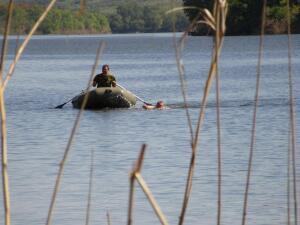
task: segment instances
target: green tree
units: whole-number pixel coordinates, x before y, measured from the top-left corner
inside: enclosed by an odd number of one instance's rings
[[[162,18],[160,10],[157,8],[152,8],[147,6],[143,8],[143,12],[144,10],[143,15],[144,13],[143,17],[145,22],[144,23],[144,31],[147,32],[157,32],[160,28],[162,24]]]
[[[90,13],[86,13],[86,15],[84,15],[84,23],[85,29],[86,29],[93,32],[99,30],[100,30],[98,25],[98,21],[95,15]]]
[[[258,0],[229,0],[229,11],[227,19],[227,34],[233,35],[236,34],[257,34],[260,29],[261,18],[262,2],[264,1]],[[194,6],[198,8],[207,8],[210,10],[212,9],[214,1],[206,0],[183,0],[184,6]],[[198,14],[200,10],[192,9],[186,9],[185,12],[191,22]],[[207,33],[207,26],[203,25],[199,25],[195,33],[202,35]]]
[[[262,0],[228,0],[229,5],[229,9],[227,19],[227,31],[226,31],[228,35],[239,35],[260,34],[263,2]],[[286,17],[287,13],[286,8],[286,0],[267,0],[267,19],[266,23],[267,27],[267,32],[274,33],[281,33],[286,32]],[[291,17],[292,25],[294,32],[300,32],[297,18],[299,18],[299,4],[300,4],[298,0],[290,1]],[[205,0],[197,1],[199,0],[183,0],[184,6],[194,6],[202,8],[206,8],[211,9],[213,1]],[[188,9],[184,11],[191,22],[194,19],[198,12],[197,10],[192,10]],[[203,35],[208,31],[202,26],[198,27],[196,31],[196,35]]]
[[[61,31],[61,27],[62,15],[61,10],[56,9],[52,9],[54,10],[50,11],[48,15],[40,26],[38,30],[43,34],[46,34],[59,33],[60,29]]]
[[[38,29],[38,32],[42,34],[75,33],[106,33],[111,31],[107,17],[94,11],[87,11],[83,14],[79,14],[77,10],[73,10],[60,8],[56,7],[50,11],[48,15]],[[13,15],[11,33],[16,33],[20,34],[27,33],[40,16],[44,9],[44,5],[30,4],[16,4],[14,8]],[[0,31],[3,30],[4,22],[6,18],[7,4],[0,4]]]
[[[109,22],[106,16],[96,13],[93,14],[96,16],[98,23],[99,28],[98,31],[100,31],[102,33],[107,33],[111,32],[111,28],[110,27]]]
[[[109,21],[112,32],[116,33],[135,32],[169,32],[173,30],[173,21],[170,17],[174,18],[176,29],[178,31],[182,31],[187,27],[188,21],[183,12],[174,14],[174,16],[170,15],[165,15],[166,9],[160,8],[157,6],[143,6],[134,2],[129,2],[121,5],[117,8],[116,13],[111,16],[110,17]]]
[[[143,32],[144,30],[145,22],[143,17],[144,15],[143,7],[139,5],[135,2],[128,2],[130,3],[125,3],[117,7],[117,13],[116,13],[118,16],[115,15],[111,17],[110,21],[112,29],[115,32],[122,32],[120,33],[127,32]],[[116,31],[115,28],[120,28]],[[118,21],[112,21],[116,19]]]
[[[7,6],[1,3],[0,4],[0,30],[2,34],[4,32],[4,28],[5,24],[4,26],[6,20],[7,12]]]
[[[109,23],[110,21],[110,25],[112,32],[122,32],[124,30],[124,26],[123,21],[121,15],[117,14],[112,14],[114,15],[110,16]]]
[[[15,32],[20,34],[24,33],[24,32],[28,26],[28,21],[26,17],[27,16],[26,11],[26,10],[20,7],[16,7],[13,12],[12,25],[12,31],[16,31]]]
[[[184,13],[185,12],[179,11],[181,12],[177,12],[174,14],[164,14],[163,19],[163,20],[160,31],[167,32],[171,32],[173,31],[173,27],[175,24],[175,31],[185,31],[187,28],[189,24],[189,22]]]
[[[298,7],[298,11],[299,11],[298,13],[295,17],[295,19],[292,24],[292,29],[293,33],[300,32],[300,11]]]
[[[67,33],[67,31],[70,31],[75,30],[75,21],[72,11],[68,10],[63,10],[62,12],[61,29],[62,33]]]
[[[262,6],[263,1],[259,0],[232,0],[228,3],[230,3],[228,15],[227,20],[227,34],[230,35],[240,35],[259,34],[261,28],[261,24]]]

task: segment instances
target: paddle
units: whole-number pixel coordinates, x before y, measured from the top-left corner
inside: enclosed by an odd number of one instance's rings
[[[150,106],[154,106],[152,105],[154,104],[148,103],[133,93],[131,92],[136,98],[145,104]],[[128,90],[124,88],[124,87],[117,83],[116,85],[122,89],[126,90]]]
[[[59,109],[63,108],[63,106],[70,102],[74,99],[74,97],[70,99],[66,102],[62,104],[55,107],[55,108],[59,108]],[[83,91],[79,94],[82,94],[86,92],[87,91],[81,90]],[[77,95],[76,94],[76,96],[77,96]]]
[[[62,107],[74,99],[72,97],[71,99],[64,103],[55,107],[56,109],[59,108],[59,109],[64,108]]]

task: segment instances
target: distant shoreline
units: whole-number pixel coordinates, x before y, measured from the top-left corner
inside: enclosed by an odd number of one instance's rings
[[[71,37],[69,36],[78,37],[92,37],[90,38],[97,37],[120,36],[139,36],[143,37],[147,36],[160,37],[171,37],[175,34],[171,32],[162,32],[160,33],[97,33],[99,34],[94,33],[88,34],[89,33],[79,34],[78,33],[72,34],[34,34],[33,37]],[[22,38],[26,37],[26,34],[16,35],[17,34],[12,34],[8,36],[11,39],[17,39],[18,37]],[[259,35],[254,34],[252,35],[228,35],[225,37],[234,37],[261,36]],[[265,36],[283,36],[288,34],[265,34]],[[179,37],[184,33],[182,32],[175,32],[176,36]],[[210,36],[205,35],[199,36],[192,36],[192,35],[189,37],[212,37]],[[300,35],[299,33],[294,33],[296,34],[290,34],[293,35]],[[0,37],[1,41],[3,38],[1,35]]]

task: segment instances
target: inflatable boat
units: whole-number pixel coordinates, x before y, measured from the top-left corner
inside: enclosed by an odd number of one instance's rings
[[[72,99],[72,104],[74,108],[80,108],[83,103],[84,99],[84,98],[88,93],[88,99],[86,104],[85,109],[92,109],[115,108],[129,108],[135,105],[136,103],[136,96],[129,91],[123,88],[117,87],[104,87],[100,88],[97,88],[86,93],[82,93]]]

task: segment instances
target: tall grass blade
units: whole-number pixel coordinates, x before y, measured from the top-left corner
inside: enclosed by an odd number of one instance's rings
[[[180,87],[181,93],[183,97],[185,111],[187,119],[189,129],[190,133],[191,143],[191,146],[194,141],[194,135],[193,128],[191,120],[191,118],[188,106],[187,93],[186,88],[187,90],[186,83],[186,78],[184,66],[182,58],[182,51],[184,47],[184,44],[186,40],[189,33],[197,23],[197,22],[201,15],[201,11],[199,9],[199,12],[192,22],[189,25],[180,39],[179,43],[177,43],[175,32],[175,25],[173,20],[173,31],[174,35],[173,36],[173,40],[175,51],[176,63],[178,71],[180,83]]]
[[[130,175],[130,184],[128,208],[128,212],[127,225],[131,225],[132,223],[132,218],[134,202],[134,195],[135,187],[134,189],[135,179],[135,173],[139,172],[141,169],[143,162],[145,152],[146,148],[146,146],[144,143],[141,148],[141,150],[137,161],[133,169],[133,170]]]
[[[67,145],[64,153],[62,161],[61,161],[56,181],[50,205],[46,222],[46,225],[50,225],[51,223],[53,211],[56,199],[57,194],[60,186],[61,179],[66,161],[70,150],[71,149],[71,145],[77,129],[78,128],[80,119],[83,113],[83,109],[85,108],[86,103],[88,99],[88,95],[89,94],[86,94],[80,110],[78,113],[73,126]],[[104,44],[102,41],[97,51],[97,53],[94,65],[85,91],[87,93],[90,87],[92,82],[92,77],[93,79],[98,63],[99,57],[102,53],[104,48]]]
[[[111,221],[110,214],[108,211],[106,215],[107,219],[107,225],[111,225]]]
[[[291,129],[291,125],[289,124],[288,144],[287,155],[287,225],[290,225],[291,223],[291,210],[290,206],[291,204],[290,202],[291,196],[290,189],[291,191],[290,183],[291,171],[290,173],[291,163]],[[288,122],[290,123],[291,121]]]
[[[90,169],[89,180],[89,184],[88,199],[87,206],[86,217],[86,221],[85,225],[89,225],[90,217],[91,200],[92,193],[93,181],[94,162],[94,150],[92,150],[91,155]]]
[[[290,5],[290,1],[288,0],[286,1],[287,13],[288,35],[288,72],[289,94],[289,115],[290,119],[289,126],[290,126],[289,133],[291,137],[289,137],[291,141],[291,147],[292,169],[293,186],[294,206],[294,217],[295,225],[299,224],[298,223],[298,212],[297,191],[297,180],[296,167],[297,169],[296,160],[296,133],[295,124],[296,124],[295,120],[294,97],[293,84],[292,63],[292,55],[291,50],[292,52],[291,30],[291,20]]]
[[[221,20],[226,19],[226,16],[219,16],[222,15],[226,15],[226,10],[227,2],[223,5],[218,4],[215,0],[214,7],[214,20],[216,24],[215,39],[215,45],[213,51],[210,69],[208,75],[202,99],[200,111],[198,119],[196,128],[196,132],[194,136],[192,147],[192,152],[186,185],[183,201],[181,212],[178,225],[182,225],[184,222],[185,213],[187,208],[190,197],[192,186],[192,180],[194,172],[196,155],[199,138],[200,129],[204,118],[207,101],[208,96],[211,88],[212,82],[214,80],[217,69],[218,60],[222,46],[224,34],[225,33],[220,31],[221,25],[224,22]]]
[[[133,200],[134,196],[134,187],[135,179],[137,180],[145,194],[161,223],[161,224],[166,225],[168,224],[166,217],[165,217],[156,201],[146,183],[140,174],[141,169],[143,162],[145,151],[146,145],[144,144],[141,149],[139,157],[130,176],[130,184],[129,201],[128,216],[127,225],[131,225],[132,223]]]
[[[1,121],[1,154],[2,176],[3,197],[4,211],[4,217],[6,225],[11,225],[11,218],[10,197],[9,185],[8,168],[8,163],[7,152],[8,154],[7,145],[7,134],[6,117],[6,113],[4,95],[4,90],[0,89],[0,99]],[[11,21],[13,13],[13,0],[10,0],[8,6],[7,15],[4,32],[1,51],[0,66],[0,81],[2,86],[3,77],[2,76],[4,68],[4,63],[6,54],[8,39],[9,32],[11,24]]]
[[[134,189],[135,178],[134,173],[131,173],[130,178],[130,182],[129,195],[128,208],[127,225],[131,225],[132,223],[133,208],[134,204],[134,197],[135,187]]]
[[[149,201],[152,207],[160,221],[162,225],[168,225],[168,222],[166,218],[162,212],[162,211],[159,206],[152,194],[144,179],[143,178],[140,173],[135,173],[135,177],[140,185],[145,194]]]
[[[4,95],[4,91],[0,89],[0,100],[1,120],[1,138],[2,158],[2,175],[3,195],[4,204],[5,216],[5,223],[6,225],[10,225],[11,221],[10,195],[9,188],[8,166],[7,151],[7,136],[6,117],[6,113]]]
[[[218,193],[217,198],[217,225],[221,225],[221,220],[222,198],[222,167],[221,162],[222,164],[221,135],[221,129],[220,108],[220,96],[219,71],[218,67],[219,63],[219,59],[217,56],[216,61],[216,73],[215,77],[216,81],[216,105],[217,135],[217,172],[218,176],[217,193]],[[223,25],[222,21],[226,18],[223,15],[223,10],[220,11],[222,12],[216,15],[216,20],[221,22],[216,22],[216,46],[219,46],[220,38],[221,40],[224,35],[223,29]],[[219,51],[219,49],[216,50]],[[225,7],[224,5],[223,8]]]
[[[245,225],[246,221],[247,211],[248,195],[250,183],[251,174],[253,157],[254,151],[255,138],[256,130],[256,119],[258,103],[259,99],[259,94],[260,82],[261,70],[262,58],[264,39],[265,28],[266,6],[267,2],[268,1],[264,0],[263,4],[262,17],[261,31],[259,49],[259,53],[257,66],[256,87],[254,100],[255,104],[254,105],[252,122],[251,137],[251,138],[248,163],[247,175],[245,189],[244,197],[243,210],[242,221],[242,225]]]

